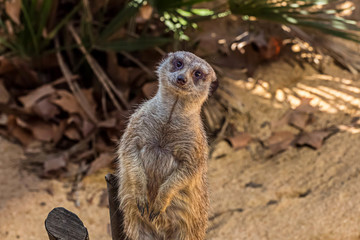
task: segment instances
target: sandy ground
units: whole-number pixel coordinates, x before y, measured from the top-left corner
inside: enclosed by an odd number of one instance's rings
[[[309,66],[304,69],[294,68],[281,60],[261,67],[255,72],[256,86],[254,81],[232,81],[224,79],[224,88],[228,87],[244,106],[242,113],[233,113],[232,121],[240,131],[248,131],[253,137],[264,139],[270,135],[272,131],[267,123],[278,119],[290,108],[296,107],[300,102],[300,97],[312,97],[311,104],[319,107],[321,111],[315,113],[316,120],[307,130],[336,126],[342,130],[329,138],[319,150],[308,148],[291,148],[270,158],[266,157],[266,150],[257,142],[253,142],[245,148],[235,151],[225,141],[221,141],[214,147],[209,165],[209,175],[211,203],[210,226],[207,239],[265,239],[276,240],[299,239],[329,240],[336,239],[360,239],[360,126],[350,126],[353,118],[360,115],[360,80],[331,63],[325,70],[325,74],[320,75]],[[48,180],[40,180],[33,174],[20,169],[25,160],[21,148],[0,138],[0,150],[2,154],[0,164],[0,239],[5,240],[21,239],[32,240],[48,239],[43,223],[47,215],[54,207],[62,206],[77,214],[83,221],[89,232],[91,239],[110,240],[108,208],[99,206],[100,197],[106,187],[104,176],[110,170],[106,169],[85,179],[79,191],[80,206],[76,207],[66,196],[70,189],[70,184],[64,181]]]

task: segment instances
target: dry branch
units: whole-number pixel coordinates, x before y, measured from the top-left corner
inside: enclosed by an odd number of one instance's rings
[[[56,55],[61,70],[72,92],[73,92],[76,99],[85,112],[93,123],[97,124],[97,119],[93,112],[91,110],[90,104],[82,92],[79,86],[76,82],[72,82],[72,74],[69,69],[67,65],[65,63],[61,55],[60,51],[57,51]],[[59,48],[59,43],[57,37],[55,40],[56,48]]]
[[[68,24],[68,29],[79,46],[80,51],[81,50],[95,74],[99,80],[103,85],[107,93],[111,99],[113,103],[118,110],[122,109],[119,103],[115,97],[113,93],[113,92],[116,94],[119,99],[121,104],[125,110],[129,108],[129,106],[123,93],[118,90],[103,70],[95,59],[91,56],[83,45],[81,40],[74,28],[72,24]]]

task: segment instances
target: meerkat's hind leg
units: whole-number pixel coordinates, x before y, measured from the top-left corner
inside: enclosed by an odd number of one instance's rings
[[[132,223],[126,230],[129,240],[165,240],[165,238],[161,237],[156,231],[155,229],[150,226],[146,223],[144,221],[140,216],[133,217],[137,219],[132,219]]]

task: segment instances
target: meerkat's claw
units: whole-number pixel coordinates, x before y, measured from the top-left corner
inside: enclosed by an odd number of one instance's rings
[[[142,217],[144,216],[145,210],[145,208],[148,214],[149,212],[148,202],[146,200],[145,203],[140,203],[139,199],[138,201],[137,199],[137,207],[139,211],[140,212]]]
[[[137,200],[137,205],[138,209],[141,214],[142,217],[144,214],[144,207],[141,206]]]
[[[149,220],[152,221],[153,221],[159,216],[160,212],[154,212],[154,210],[152,211],[151,212],[149,216]]]

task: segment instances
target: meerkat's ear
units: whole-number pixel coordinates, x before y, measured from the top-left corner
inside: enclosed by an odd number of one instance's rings
[[[209,93],[209,97],[211,97],[217,89],[219,85],[219,83],[218,79],[216,79],[212,81],[210,87]]]
[[[171,56],[172,54],[173,56],[173,52],[168,52],[170,53],[165,53],[167,54],[163,57],[163,61],[164,60]]]

